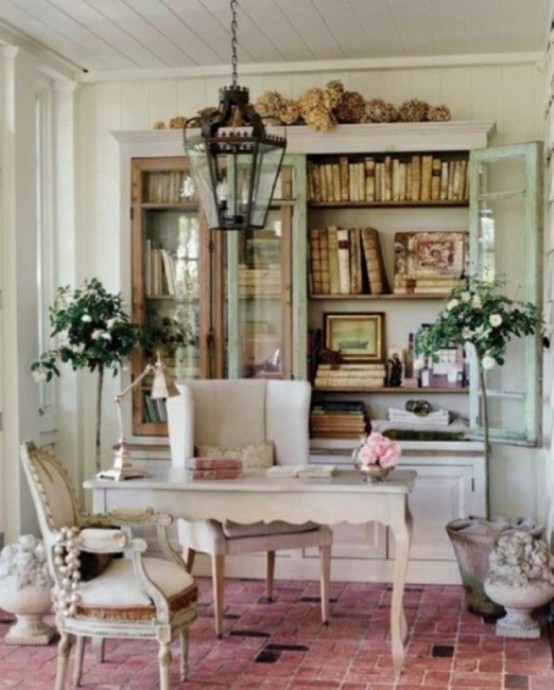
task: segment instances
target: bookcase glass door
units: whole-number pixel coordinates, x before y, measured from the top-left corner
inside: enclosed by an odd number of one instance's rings
[[[163,359],[170,374],[178,379],[197,378],[199,373],[199,221],[196,213],[169,210],[145,213],[145,257],[144,266],[145,276],[146,322],[152,330],[156,347]]]
[[[134,159],[132,165],[133,194],[132,198],[133,240],[133,320],[147,328],[152,338],[151,351],[134,353],[132,365],[132,377],[139,376],[148,362],[152,362],[159,354],[169,375],[181,380],[201,377],[205,367],[203,354],[201,350],[202,334],[206,329],[201,307],[204,292],[203,281],[210,281],[209,271],[201,280],[205,229],[201,224],[196,197],[184,158]],[[137,435],[162,435],[167,433],[167,418],[164,401],[153,401],[150,396],[151,377],[146,377],[144,384],[133,391],[133,433]]]
[[[470,270],[481,279],[491,281],[497,278],[504,283],[499,291],[512,299],[541,305],[542,289],[540,258],[542,234],[541,148],[536,142],[477,150],[470,154]],[[497,366],[487,372],[489,427],[490,438],[495,441],[525,445],[535,445],[540,437],[540,404],[539,400],[541,361],[541,334],[513,339],[508,345],[504,366]],[[472,386],[470,397],[470,423],[474,436],[482,436],[482,404],[481,393],[478,386]],[[472,361],[471,380],[478,381],[476,362]]]
[[[264,228],[227,235],[226,273],[227,295],[225,320],[227,336],[226,374],[230,377],[245,378],[290,378],[292,374],[292,321],[291,234],[293,211],[293,168],[287,165],[282,170],[275,197]]]

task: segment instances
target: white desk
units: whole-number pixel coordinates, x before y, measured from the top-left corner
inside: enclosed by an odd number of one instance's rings
[[[403,606],[403,599],[412,533],[412,519],[407,498],[415,482],[416,471],[396,469],[384,482],[376,484],[365,483],[359,474],[350,470],[341,470],[337,476],[329,479],[268,478],[262,473],[254,471],[239,479],[194,481],[187,480],[186,471],[181,469],[152,470],[147,478],[117,482],[94,479],[85,481],[84,487],[93,491],[93,508],[95,512],[108,512],[115,508],[133,508],[145,506],[191,520],[215,519],[221,521],[228,519],[242,523],[283,519],[293,523],[300,523],[311,520],[330,525],[345,521],[353,524],[377,521],[389,527],[395,539],[396,554],[390,622],[393,664],[397,673],[401,670],[405,655],[404,645],[407,629]]]

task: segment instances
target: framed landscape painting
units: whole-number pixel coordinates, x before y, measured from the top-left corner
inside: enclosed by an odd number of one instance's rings
[[[379,362],[384,360],[385,349],[384,336],[385,316],[384,312],[373,312],[369,313],[324,313],[324,324],[325,346],[334,351],[338,351],[344,361],[364,361]]]

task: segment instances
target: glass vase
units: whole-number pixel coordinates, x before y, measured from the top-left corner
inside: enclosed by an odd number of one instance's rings
[[[354,459],[354,464],[357,470],[362,474],[364,481],[372,483],[382,482],[390,474],[394,467],[381,467],[378,465],[366,465],[361,462],[357,456]]]

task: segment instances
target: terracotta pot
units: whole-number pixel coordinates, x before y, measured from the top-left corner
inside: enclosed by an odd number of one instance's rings
[[[509,531],[517,529],[528,531],[534,536],[540,537],[544,529],[533,520],[520,518],[513,520],[502,518],[496,518],[489,520],[477,517],[454,519],[445,526],[454,549],[465,593],[466,606],[469,612],[482,616],[499,617],[505,614],[504,607],[492,601],[485,591],[484,584],[489,568],[489,557],[496,544],[499,537]]]

